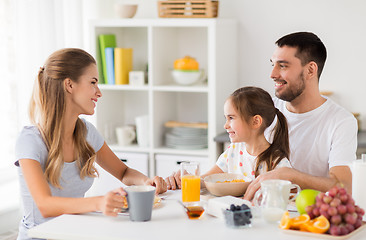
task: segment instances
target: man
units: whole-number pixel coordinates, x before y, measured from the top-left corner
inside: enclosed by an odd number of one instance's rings
[[[275,106],[286,116],[289,128],[290,160],[293,168],[280,168],[258,176],[249,186],[244,196],[245,199],[252,199],[254,194],[260,187],[262,181],[268,179],[281,179],[288,180],[299,185],[302,189],[309,188],[324,191],[341,182],[350,194],[352,187],[352,174],[347,164],[356,158],[357,138],[357,123],[353,115],[329,99],[322,96],[319,91],[319,79],[326,60],[326,49],[323,43],[315,34],[307,32],[297,32],[282,37],[276,43],[277,47],[271,59],[273,67],[271,77],[275,83]]]

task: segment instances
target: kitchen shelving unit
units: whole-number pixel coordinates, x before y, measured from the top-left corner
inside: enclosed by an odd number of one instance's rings
[[[148,154],[149,175],[153,176],[158,172],[164,172],[157,169],[156,161],[158,155],[164,155],[175,156],[172,161],[179,159],[201,158],[205,166],[211,167],[215,162],[219,153],[217,145],[213,139],[218,133],[222,132],[224,123],[223,110],[224,101],[237,86],[237,26],[235,21],[230,19],[104,19],[90,21],[91,47],[90,52],[97,58],[99,53],[97,38],[99,34],[116,34],[117,47],[133,47],[133,70],[139,70],[144,71],[148,65],[148,83],[143,86],[119,85],[99,85],[103,96],[98,102],[95,115],[90,119],[105,138],[113,151]],[[208,122],[208,149],[188,150],[168,148],[164,145],[165,122],[170,120],[188,122]],[[109,139],[113,129],[117,126],[134,124],[134,118],[141,115],[150,115],[149,138],[150,146],[146,148],[141,148],[136,145],[121,147],[114,144],[113,137]],[[207,75],[207,81],[198,85],[186,86],[179,85],[174,82],[170,74],[175,60],[188,55],[194,57],[200,63],[200,68],[205,70]]]

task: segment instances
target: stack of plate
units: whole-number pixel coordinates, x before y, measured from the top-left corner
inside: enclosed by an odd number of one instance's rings
[[[169,128],[168,132],[165,134],[166,146],[173,148],[182,149],[198,149],[207,148],[208,146],[207,129],[202,128],[180,127],[171,127],[173,128]]]

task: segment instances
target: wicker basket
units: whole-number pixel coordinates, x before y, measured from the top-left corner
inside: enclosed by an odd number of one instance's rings
[[[168,0],[164,1],[158,1],[158,7],[159,17],[166,18],[214,18],[218,16],[218,10],[219,4],[218,0],[212,1],[214,0]]]

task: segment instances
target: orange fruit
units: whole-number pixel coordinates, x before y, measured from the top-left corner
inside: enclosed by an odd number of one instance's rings
[[[283,215],[280,222],[279,228],[284,229],[294,229],[302,231],[310,232],[315,233],[324,233],[329,230],[330,224],[327,218],[326,218],[322,215],[316,218],[311,220],[308,214],[303,214],[297,217],[291,218],[289,217],[289,213],[287,210]]]
[[[189,56],[186,56],[183,58],[175,60],[174,65],[174,69],[179,70],[198,70],[199,68],[199,63],[193,58]]]
[[[291,222],[291,218],[289,217],[289,213],[287,210],[283,215],[281,219],[279,227],[282,229],[290,229],[291,225],[292,225]]]
[[[303,214],[297,217],[293,218],[292,219],[292,224],[291,228],[296,229],[300,229],[300,225],[301,226],[306,223],[309,222],[310,218],[309,215],[305,214]]]
[[[314,220],[309,220],[309,221],[301,225],[300,224],[299,230],[301,231],[310,232],[310,231],[309,229],[313,226]]]
[[[322,215],[320,215],[320,216],[312,220],[312,224],[311,224],[308,226],[307,227],[308,231],[315,233],[324,233],[329,229],[330,225],[330,224],[327,218]]]

